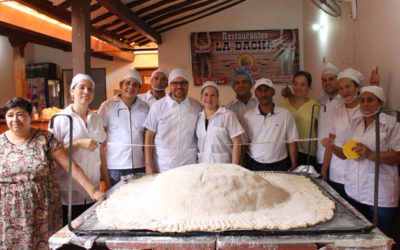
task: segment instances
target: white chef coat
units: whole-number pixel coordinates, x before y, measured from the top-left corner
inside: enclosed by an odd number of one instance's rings
[[[95,140],[99,142],[105,142],[106,136],[101,117],[89,110],[87,118],[87,127],[82,119],[79,115],[72,111],[72,104],[59,113],[69,115],[73,118],[73,140],[82,139],[86,138]],[[80,166],[91,182],[95,187],[100,188],[101,164],[99,146],[96,150],[92,151],[80,147],[74,151],[72,155],[73,160]],[[64,116],[59,116],[54,119],[53,129],[49,129],[49,131],[53,132],[56,138],[60,140],[65,145],[69,145],[70,135],[69,131],[70,127],[68,118]],[[80,205],[94,202],[79,183],[73,179],[72,182],[72,205]],[[61,198],[63,205],[68,205],[68,173],[58,167],[57,176],[61,193]]]
[[[143,146],[130,146],[116,145],[119,143],[122,144],[135,144],[144,145],[144,134],[145,130],[143,124],[149,111],[149,107],[147,103],[137,98],[133,107],[129,109],[118,94],[111,99],[104,102],[97,113],[102,117],[104,126],[107,128],[107,143],[108,143],[106,152],[107,156],[107,163],[108,169],[122,170],[121,169],[141,168],[145,167]]]
[[[374,181],[375,161],[371,161],[362,157],[355,160],[346,159],[345,186],[345,190],[348,195],[359,202],[370,206],[374,205]],[[399,178],[398,165],[380,164],[379,172],[379,182],[378,207],[397,207],[399,200]],[[395,118],[381,112],[380,117],[380,148],[381,152],[400,151],[400,124],[396,122]],[[375,121],[365,128],[364,118],[353,119],[347,134],[347,138],[360,142],[367,146],[373,153],[376,147],[375,142]]]
[[[243,116],[242,124],[246,134],[246,142],[257,143],[271,141],[275,143],[251,144],[249,147],[248,153],[251,158],[260,163],[273,163],[285,159],[288,155],[286,143],[280,141],[289,140],[291,141],[298,139],[298,133],[294,119],[289,110],[275,105],[272,112],[265,117],[260,111],[258,106],[246,112]]]
[[[205,119],[206,121],[204,110],[198,114],[198,119],[196,133],[198,140],[198,163],[210,162],[213,163],[232,163],[232,151],[233,147],[231,139],[244,133],[244,131],[238,120],[233,112],[223,107],[219,107],[215,114],[209,119],[207,131],[205,125]]]
[[[199,102],[192,98],[187,96],[184,100],[179,103],[171,97],[170,93],[158,101],[151,106],[148,116],[144,124],[145,128],[155,133],[155,146],[154,153],[155,163],[161,173],[174,168],[189,164],[193,164],[197,162],[197,149],[196,126],[198,114],[202,109],[202,107]]]
[[[258,106],[258,100],[254,97],[252,97],[247,103],[247,104],[237,99],[236,99],[232,101],[226,105],[226,108],[234,112],[238,119],[241,120],[243,115],[245,112]]]
[[[325,94],[319,100],[320,103],[325,105],[326,107],[326,112],[324,112],[324,108],[322,106],[319,110],[318,127],[317,136],[320,138],[328,138],[329,136],[329,115],[333,112],[335,112],[332,107],[342,102],[340,95],[336,95],[332,100]],[[320,141],[318,141],[317,146],[317,163],[322,164],[323,162],[325,150]]]
[[[353,119],[361,117],[360,109],[358,104],[355,108],[350,109],[346,108],[345,104],[337,104],[332,106],[334,111],[329,115],[329,134],[333,134],[336,136],[334,140],[335,145],[342,147],[350,139],[346,138],[350,123]],[[344,184],[345,160],[341,159],[334,154],[332,154],[332,158],[330,163],[329,172],[329,179],[334,182]]]
[[[150,106],[156,102],[157,100],[152,94],[151,90],[149,90],[145,93],[137,95],[137,97],[141,99],[141,100],[145,102]]]

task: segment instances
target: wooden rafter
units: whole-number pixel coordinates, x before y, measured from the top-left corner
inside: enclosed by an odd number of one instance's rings
[[[63,2],[58,5],[57,4],[57,8],[65,10],[69,8],[70,6],[71,8],[71,1],[69,0],[67,0]]]
[[[113,22],[106,24],[102,25],[99,27],[97,27],[101,30],[106,30],[108,28],[116,25],[122,23],[122,20],[118,19],[114,20]]]
[[[122,25],[112,30],[109,31],[113,33],[116,34],[117,34],[122,31],[130,27],[129,25],[125,24]]]
[[[97,3],[95,4],[90,7],[90,11],[92,12],[97,10],[101,8],[103,6],[101,4]]]
[[[128,3],[125,5],[129,8],[132,8],[147,2],[150,0],[136,0],[134,1],[133,1],[129,3]]]
[[[156,17],[164,14],[169,13],[176,10],[184,7],[193,3],[200,1],[201,0],[187,0],[187,1],[179,3],[180,4],[173,5],[155,12],[153,12],[147,15],[142,17],[142,19],[146,21],[150,19],[152,19]]]
[[[117,16],[126,23],[142,34],[147,38],[152,41],[158,43],[156,44],[161,44],[161,36],[156,32],[146,23],[141,19],[134,13],[127,6],[123,4],[118,0],[99,0],[97,1],[106,8],[112,13]]]
[[[124,37],[137,31],[133,29],[128,29],[130,30],[127,30],[117,35]]]
[[[168,13],[158,18],[152,20],[147,23],[150,25],[152,25],[160,22],[174,16],[182,14],[185,12],[191,11],[208,5],[217,1],[218,0],[210,0],[196,4],[194,4],[184,8],[182,8],[176,11]]]
[[[18,2],[26,6],[46,15],[54,19],[66,24],[71,25],[71,13],[68,11],[59,9],[50,2],[46,0],[15,0]],[[96,28],[92,26],[91,30],[91,34],[102,40],[103,40],[119,48],[133,49],[133,47],[115,38]]]
[[[200,19],[205,17],[219,12],[225,9],[229,8],[242,2],[246,0],[239,0],[228,5],[226,5],[228,3],[233,1],[231,0],[225,0],[225,1],[212,6],[192,14],[179,18],[175,19],[171,21],[160,25],[154,28],[156,30],[161,33],[183,25]],[[207,13],[203,15],[183,22],[180,21],[182,21],[201,14],[211,10],[219,7],[225,5],[227,6],[225,6],[211,12]],[[168,27],[164,29],[161,29],[165,27]]]
[[[154,9],[162,6],[175,1],[177,0],[163,0],[161,1],[160,1],[148,6],[136,11],[136,14],[139,15],[143,14]]]

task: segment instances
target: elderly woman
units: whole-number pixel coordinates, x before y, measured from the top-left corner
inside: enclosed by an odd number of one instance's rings
[[[233,112],[223,107],[219,107],[218,103],[219,95],[219,87],[212,81],[208,81],[203,84],[201,91],[201,101],[204,107],[203,111],[199,112],[199,117],[196,129],[196,133],[198,140],[198,162],[201,163],[205,162],[216,163],[230,163],[239,164],[241,148],[241,136],[244,132],[238,120]]]
[[[106,136],[101,117],[92,112],[89,108],[89,105],[92,101],[94,97],[94,83],[90,76],[83,74],[77,74],[72,80],[70,88],[70,94],[73,99],[73,103],[59,113],[62,114],[71,115],[73,122],[73,159],[80,165],[87,176],[96,187],[100,187],[100,181],[101,177],[105,181],[106,189],[110,186],[110,181],[107,169],[107,165],[105,153],[103,146],[99,146],[99,142],[105,142]],[[94,203],[94,202],[85,190],[77,182],[73,182],[72,187],[72,219],[77,217]],[[54,128],[52,131],[65,147],[68,148],[70,139],[69,128],[69,120],[63,116],[59,116],[54,121]],[[64,224],[67,224],[68,204],[67,192],[68,190],[68,179],[66,173],[60,172],[57,177],[60,183],[61,197],[63,208]]]
[[[314,105],[319,103],[317,100],[307,97],[308,93],[311,88],[312,79],[311,74],[305,71],[299,71],[294,75],[292,89],[293,87],[293,96],[287,97],[289,98],[284,98],[280,101],[279,106],[288,109],[292,114],[295,121],[299,136],[299,139],[309,138],[309,133],[311,121],[312,109]],[[298,152],[298,165],[303,165],[307,163],[308,151],[308,146],[309,142],[297,142]],[[311,143],[310,157],[310,161],[311,165],[316,166],[316,150],[317,144],[314,140]],[[315,138],[316,136],[316,129],[318,117],[318,110],[315,110],[314,115],[314,121],[315,129],[312,130],[312,137]]]
[[[68,154],[57,139],[52,136],[50,132],[37,129],[31,127],[32,104],[23,98],[17,97],[8,101],[3,110],[9,130],[0,135],[0,249],[48,249],[48,238],[62,226],[60,193],[55,174],[56,170],[53,161],[57,162],[63,170],[68,171]],[[92,200],[98,200],[104,196],[90,181],[79,166],[73,161],[72,168],[72,176],[86,191]]]
[[[340,73],[338,76],[339,88],[339,94],[344,102],[333,106],[334,113],[333,111],[329,116],[329,137],[337,146],[338,144],[341,148],[346,141],[346,137],[347,130],[352,120],[361,116],[359,105],[360,101],[358,95],[359,95],[360,87],[363,82],[364,78],[360,72],[350,68],[348,68]],[[346,194],[344,190],[344,183],[345,161],[334,155],[329,148],[325,152],[323,164],[321,173],[325,180],[328,178],[328,170],[329,172],[329,183],[341,196],[346,198]],[[329,139],[325,138],[322,142],[322,146],[325,146]]]
[[[344,181],[346,194],[353,199],[352,204],[371,221],[373,219],[375,163],[376,155],[375,151],[376,147],[375,137],[376,115],[384,104],[385,100],[385,95],[383,89],[377,86],[370,86],[361,88],[360,101],[360,105],[361,117],[354,118],[351,122],[345,138],[349,140],[354,140],[359,142],[351,149],[361,157],[354,159],[347,159],[345,166]],[[380,116],[380,161],[378,210],[378,226],[383,232],[387,233],[399,202],[399,178],[398,165],[400,162],[400,126],[394,117],[381,113]],[[342,148],[336,145],[330,140],[328,147],[332,148],[334,154],[343,159],[345,159]]]

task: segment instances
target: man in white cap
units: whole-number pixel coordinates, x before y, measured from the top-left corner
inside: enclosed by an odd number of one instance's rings
[[[168,82],[171,92],[163,98],[152,105],[148,116],[144,125],[146,129],[145,140],[145,149],[146,173],[164,172],[183,165],[196,163],[197,157],[197,140],[195,135],[198,113],[203,109],[199,102],[192,98],[187,96],[190,79],[186,71],[179,69],[175,69],[170,72]],[[153,153],[155,158],[153,163]]]
[[[124,76],[119,84],[121,93],[104,102],[97,113],[102,117],[104,126],[107,132],[107,157],[108,169],[112,185],[116,184],[120,180],[122,176],[141,172],[145,173],[145,166],[143,146],[136,146],[144,144],[144,134],[145,130],[143,124],[149,111],[149,105],[138,98],[137,95],[142,85],[142,78],[136,70],[132,69]]]
[[[255,88],[255,95],[259,103],[256,107],[245,112],[242,118],[242,123],[246,133],[246,141],[250,143],[247,152],[250,159],[247,159],[246,168],[255,171],[282,171],[293,170],[297,165],[297,149],[296,142],[289,142],[287,149],[285,141],[292,141],[298,139],[298,134],[295,122],[290,112],[286,109],[278,106],[273,102],[273,98],[275,91],[272,81],[270,79],[262,78],[256,81]],[[288,151],[290,158],[288,158]]]
[[[248,110],[256,107],[258,103],[256,98],[252,96],[251,90],[253,86],[254,82],[251,76],[248,72],[243,70],[238,70],[232,78],[231,85],[236,94],[236,99],[227,104],[226,108],[234,112],[239,120],[240,120],[243,114]]]
[[[325,65],[322,71],[321,82],[324,93],[318,101],[326,106],[326,112],[324,112],[324,108],[320,108],[318,123],[318,130],[317,134],[319,138],[324,138],[329,136],[329,124],[328,120],[329,114],[336,105],[336,104],[343,103],[338,93],[339,87],[337,77],[339,73],[338,69],[335,66],[328,62]],[[318,165],[315,167],[318,172],[321,172],[322,165],[324,160],[325,149],[326,148],[322,146],[320,141],[318,141],[317,148],[317,154],[316,156]]]
[[[168,85],[168,71],[160,68],[152,72],[151,77],[151,81],[152,89],[149,90],[145,93],[137,95],[140,99],[144,101],[150,106],[158,100],[164,97],[165,95],[165,90]]]

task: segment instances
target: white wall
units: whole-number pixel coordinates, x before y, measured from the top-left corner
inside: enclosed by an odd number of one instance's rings
[[[160,67],[170,70],[174,68],[182,68],[187,70],[191,76],[190,47],[190,32],[217,31],[253,30],[274,29],[286,29],[299,28],[300,41],[302,40],[302,1],[294,0],[250,0],[239,4],[222,12],[199,20],[177,28],[162,34],[163,43],[159,47],[159,61]],[[224,105],[235,97],[233,90],[228,86],[221,86],[220,103]],[[189,95],[199,100],[200,92],[200,88],[191,84],[189,91]],[[277,90],[277,96],[280,96],[280,90]],[[300,42],[300,51],[302,49],[302,43]]]
[[[7,37],[0,36],[0,80],[1,78],[0,85],[1,92],[0,99],[0,107],[3,107],[6,102],[11,98],[15,96],[14,72],[13,63],[13,51]]]
[[[400,99],[397,97],[400,92],[397,88],[400,80],[400,72],[397,67],[400,63],[400,34],[398,31],[398,26],[400,22],[398,11],[400,8],[400,1],[388,0],[366,0],[358,1],[358,18],[354,22],[350,17],[350,5],[346,3],[341,4],[343,13],[341,17],[332,17],[325,14],[320,10],[309,0],[303,0],[304,63],[305,69],[312,73],[314,80],[312,96],[318,97],[322,90],[320,84],[320,76],[323,65],[323,58],[337,66],[341,70],[351,67],[361,71],[364,75],[368,85],[371,70],[377,66],[380,68],[381,81],[381,85],[385,90],[387,97],[387,107],[394,109],[400,109]],[[318,23],[325,18],[327,22],[326,38],[322,37],[320,33],[311,29],[312,24]]]

